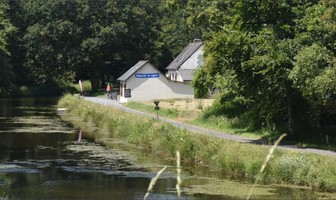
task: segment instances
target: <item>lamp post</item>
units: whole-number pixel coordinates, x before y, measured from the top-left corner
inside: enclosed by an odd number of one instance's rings
[[[159,120],[159,117],[158,112],[160,108],[159,109],[159,105],[160,101],[156,100],[154,101],[155,107],[154,108],[156,111],[157,116],[157,120]]]

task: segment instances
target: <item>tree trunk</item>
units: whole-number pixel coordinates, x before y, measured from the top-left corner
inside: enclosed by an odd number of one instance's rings
[[[293,92],[291,87],[288,83],[286,89],[287,95],[286,93],[287,103],[287,125],[288,135],[290,138],[294,138],[294,132],[295,122],[293,114],[294,113],[294,109]]]
[[[92,77],[91,79],[90,77],[91,87],[92,92],[97,92],[99,88],[99,79],[95,77]]]
[[[105,88],[107,84],[106,85],[106,80],[104,79],[106,79],[104,75],[101,75],[100,78],[100,88]]]
[[[288,134],[292,136],[294,135],[294,124],[293,111],[293,107],[292,102],[288,102],[287,115],[288,119],[287,122],[288,132],[289,132]]]

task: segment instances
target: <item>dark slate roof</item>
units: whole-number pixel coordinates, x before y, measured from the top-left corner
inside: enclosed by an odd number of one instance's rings
[[[166,67],[166,70],[172,69],[175,70],[179,69],[182,64],[200,47],[202,46],[203,42],[195,41],[196,42],[189,43],[186,48],[184,48],[182,52]]]
[[[125,81],[130,77],[143,66],[149,61],[146,60],[141,60],[139,61],[131,68],[127,71],[121,76],[116,80],[120,81]]]

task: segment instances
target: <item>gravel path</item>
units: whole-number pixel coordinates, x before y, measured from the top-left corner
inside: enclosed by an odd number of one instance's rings
[[[160,120],[171,124],[177,127],[183,128],[188,130],[202,134],[210,135],[212,136],[229,140],[244,143],[254,143],[258,144],[258,140],[253,139],[240,136],[236,135],[233,135],[222,132],[196,126],[182,122],[177,121],[162,117],[159,117]],[[126,107],[114,100],[95,97],[82,97],[85,99],[94,103],[95,103],[107,106],[111,106],[118,109],[128,112],[134,113],[148,117],[157,119],[155,118],[158,117],[154,114],[144,112],[132,109]],[[310,148],[298,148],[294,146],[285,145],[281,145],[277,148],[291,150],[301,152],[318,154],[328,156],[336,157],[336,152],[331,151],[327,150],[323,150]],[[264,145],[267,146],[269,145]]]

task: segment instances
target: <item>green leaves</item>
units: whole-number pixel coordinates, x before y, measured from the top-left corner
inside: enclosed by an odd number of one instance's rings
[[[335,51],[335,2],[326,0],[316,1],[267,1],[246,0],[237,2],[227,10],[225,27],[211,34],[210,41],[206,41],[205,54],[205,66],[201,76],[196,76],[195,85],[197,91],[205,91],[205,87],[215,87],[219,92],[222,106],[219,111],[226,116],[231,116],[234,112],[238,118],[245,118],[256,127],[287,131],[293,135],[298,133],[302,127],[320,126],[320,118],[336,114],[335,85],[336,80]],[[211,84],[199,84],[206,80]],[[241,99],[245,101],[236,101]]]
[[[160,2],[143,0],[142,1],[104,0],[95,1],[87,0],[82,1],[64,0],[18,0],[11,2],[10,12],[11,18],[18,27],[19,33],[12,38],[11,49],[15,51],[15,67],[20,78],[27,79],[40,86],[57,83],[59,79],[63,82],[74,81],[75,76],[78,79],[90,79],[97,84],[93,84],[93,90],[97,90],[100,85],[104,85],[106,80],[114,80],[138,59],[147,59],[151,52],[156,35],[154,27],[159,18],[155,18]],[[6,42],[0,29],[0,51]]]
[[[336,76],[334,76],[336,73],[335,58],[332,52],[324,47],[322,47],[314,43],[312,46],[302,49],[295,58],[296,60],[295,65],[290,74],[289,77],[293,82],[293,84],[297,89],[301,91],[303,95],[313,103],[316,103],[322,105],[326,105],[330,103],[334,103],[334,99],[336,92],[335,82],[336,80]]]
[[[27,20],[27,30],[24,34],[23,40],[26,51],[26,60],[25,64],[32,73],[36,84],[41,85],[47,85],[56,83],[60,80],[68,81],[73,81],[74,79],[73,73],[75,64],[79,61],[77,56],[79,51],[80,38],[83,32],[79,24],[77,23],[81,23],[82,17],[77,15],[80,8],[84,8],[80,2],[63,0],[55,2],[51,0],[46,2],[39,8],[34,7],[40,4],[40,1],[32,2],[34,1],[21,2],[24,10],[31,18]]]
[[[15,33],[16,29],[11,23],[7,15],[6,16],[6,11],[8,8],[8,6],[4,4],[0,3],[0,53],[2,54],[9,55],[9,53],[7,45],[8,45],[7,42],[8,38],[11,34]]]
[[[336,51],[335,43],[336,31],[336,21],[335,7],[336,3],[333,1],[323,0],[318,4],[307,9],[306,14],[302,19],[298,20],[298,27],[301,32],[297,35],[299,36],[303,35],[304,41],[310,45],[314,43],[324,46],[328,49],[335,53]]]
[[[208,79],[210,78],[204,69],[205,68],[201,68],[197,70],[194,76],[195,76],[194,81],[193,79],[192,84],[194,88],[194,93],[196,98],[205,98],[209,91],[209,85],[211,84]]]
[[[336,113],[335,59],[336,49],[336,21],[335,1],[325,0],[263,0],[214,1],[200,0],[170,0],[164,1],[142,0],[102,0],[96,1],[86,0],[82,1],[66,0],[11,0],[11,7],[0,5],[0,83],[8,84],[12,81],[13,73],[8,61],[11,51],[15,52],[12,61],[20,78],[29,77],[37,84],[42,85],[52,83],[72,81],[76,78],[90,79],[94,90],[103,86],[104,82],[114,80],[138,60],[148,59],[162,70],[181,51],[184,46],[195,38],[201,38],[205,44],[205,64],[196,74],[193,83],[197,97],[205,96],[208,91],[218,91],[220,100],[220,112],[226,116],[246,118],[246,122],[255,127],[277,129],[283,131],[297,131],[308,124],[318,127],[320,118],[327,113]],[[22,62],[29,69],[23,71]],[[16,30],[10,22],[15,22]],[[12,41],[9,49],[7,41]]]
[[[16,29],[11,23],[6,13],[8,8],[7,4],[0,3],[0,94],[9,89],[12,84],[12,83],[14,76],[13,70],[11,64],[10,66],[9,59],[10,53],[8,49],[8,40],[11,35],[15,33]]]

